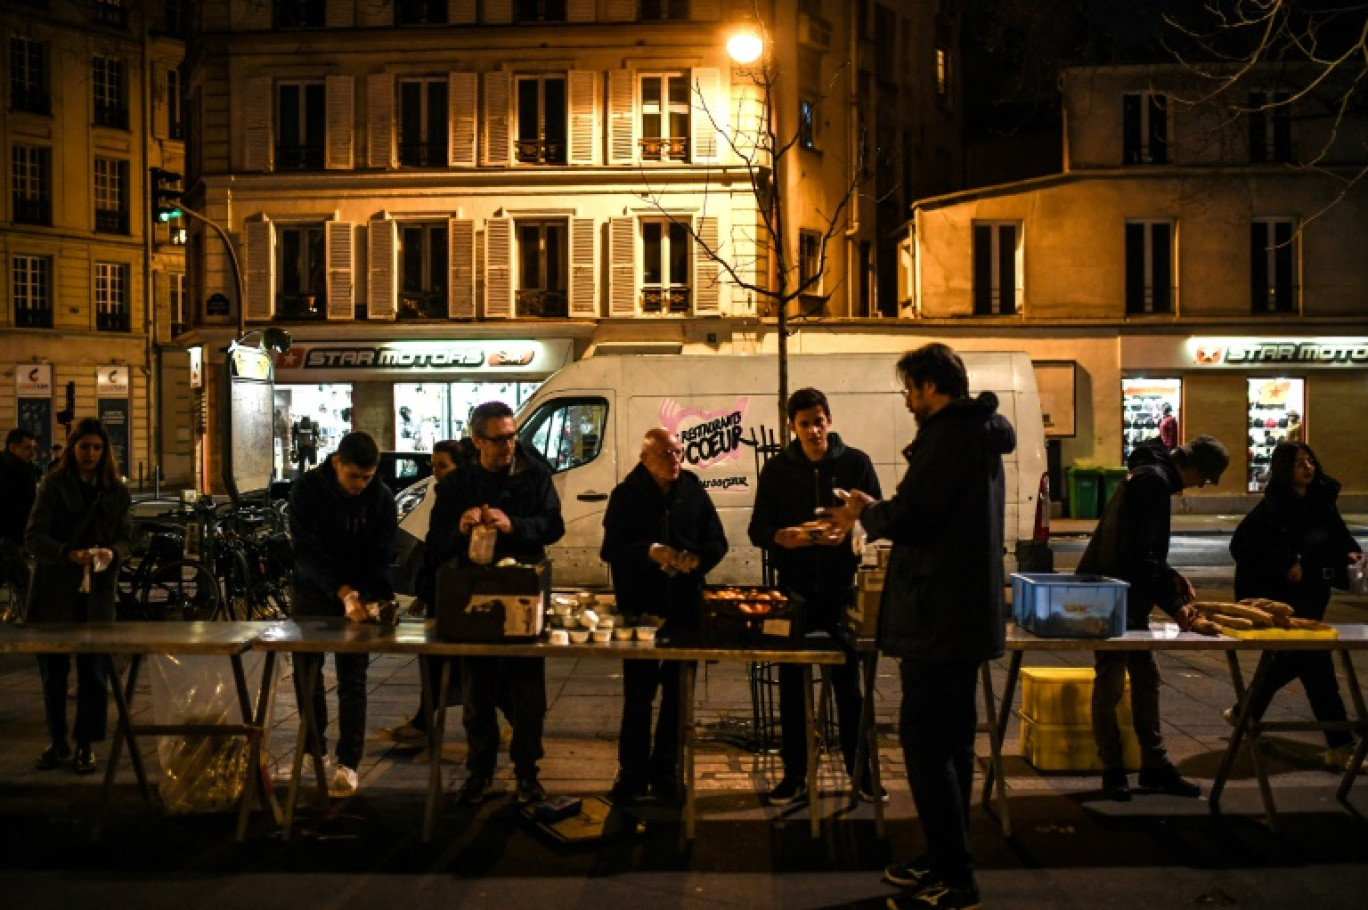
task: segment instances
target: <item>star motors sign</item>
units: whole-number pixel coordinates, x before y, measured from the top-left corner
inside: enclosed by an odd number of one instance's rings
[[[1231,368],[1296,366],[1301,367],[1368,367],[1368,338],[1346,337],[1342,338],[1324,337],[1294,339],[1256,338],[1196,338],[1188,340],[1189,362],[1198,367]]]
[[[278,371],[337,371],[387,373],[438,373],[448,371],[493,370],[499,372],[518,372],[544,366],[546,348],[541,342],[500,340],[487,342],[397,342],[362,344],[320,344],[296,343],[290,350],[279,355],[276,365]]]

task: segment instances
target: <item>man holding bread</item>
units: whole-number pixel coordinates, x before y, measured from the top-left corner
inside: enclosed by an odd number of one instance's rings
[[[1112,497],[1076,570],[1080,574],[1106,575],[1129,582],[1126,629],[1147,630],[1151,610],[1158,606],[1186,630],[1196,617],[1192,584],[1167,563],[1171,535],[1170,498],[1188,488],[1217,483],[1230,458],[1220,440],[1204,435],[1170,451],[1159,447],[1139,446],[1132,452],[1127,478]],[[1091,704],[1094,736],[1103,765],[1102,788],[1115,801],[1129,801],[1132,795],[1122,756],[1122,744],[1116,709],[1125,692],[1127,672],[1130,678],[1133,724],[1141,750],[1140,787],[1148,791],[1188,797],[1200,796],[1200,787],[1184,778],[1168,758],[1160,731],[1159,708],[1160,675],[1152,651],[1098,651],[1095,655],[1095,678]]]

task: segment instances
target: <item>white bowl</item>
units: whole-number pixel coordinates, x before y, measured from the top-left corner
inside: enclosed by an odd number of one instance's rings
[[[591,633],[594,643],[606,643],[610,641],[613,633],[611,629],[594,629]]]
[[[618,627],[613,629],[613,637],[615,640],[628,641],[632,639],[634,630],[629,627]]]
[[[581,644],[588,642],[590,635],[590,631],[586,629],[573,629],[568,632],[569,638],[572,643]]]
[[[635,628],[635,633],[638,640],[643,641],[654,641],[657,630],[655,627],[647,626],[643,626]]]

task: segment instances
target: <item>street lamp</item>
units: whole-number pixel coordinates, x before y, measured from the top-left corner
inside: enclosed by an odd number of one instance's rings
[[[752,28],[747,27],[731,36],[728,40],[726,46],[729,56],[737,63],[743,66],[750,65],[759,59],[764,50],[764,41],[758,32]]]

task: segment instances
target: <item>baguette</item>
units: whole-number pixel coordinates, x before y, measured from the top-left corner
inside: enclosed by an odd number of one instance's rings
[[[1251,630],[1255,628],[1255,624],[1252,620],[1241,617],[1229,616],[1221,614],[1211,614],[1208,618],[1217,625],[1230,629],[1245,630]]]
[[[1237,602],[1241,605],[1256,608],[1275,616],[1279,615],[1290,617],[1294,614],[1293,608],[1288,604],[1274,600],[1263,598],[1247,598]]]
[[[1193,620],[1189,628],[1189,631],[1206,636],[1217,636],[1221,634],[1219,625],[1210,619],[1203,616],[1199,616]]]
[[[1299,629],[1323,631],[1329,630],[1333,627],[1323,622],[1296,617],[1290,619],[1290,628]]]
[[[1246,619],[1252,622],[1254,627],[1270,627],[1274,624],[1271,615],[1262,609],[1244,604],[1198,601],[1191,606],[1208,615],[1221,615]]]

